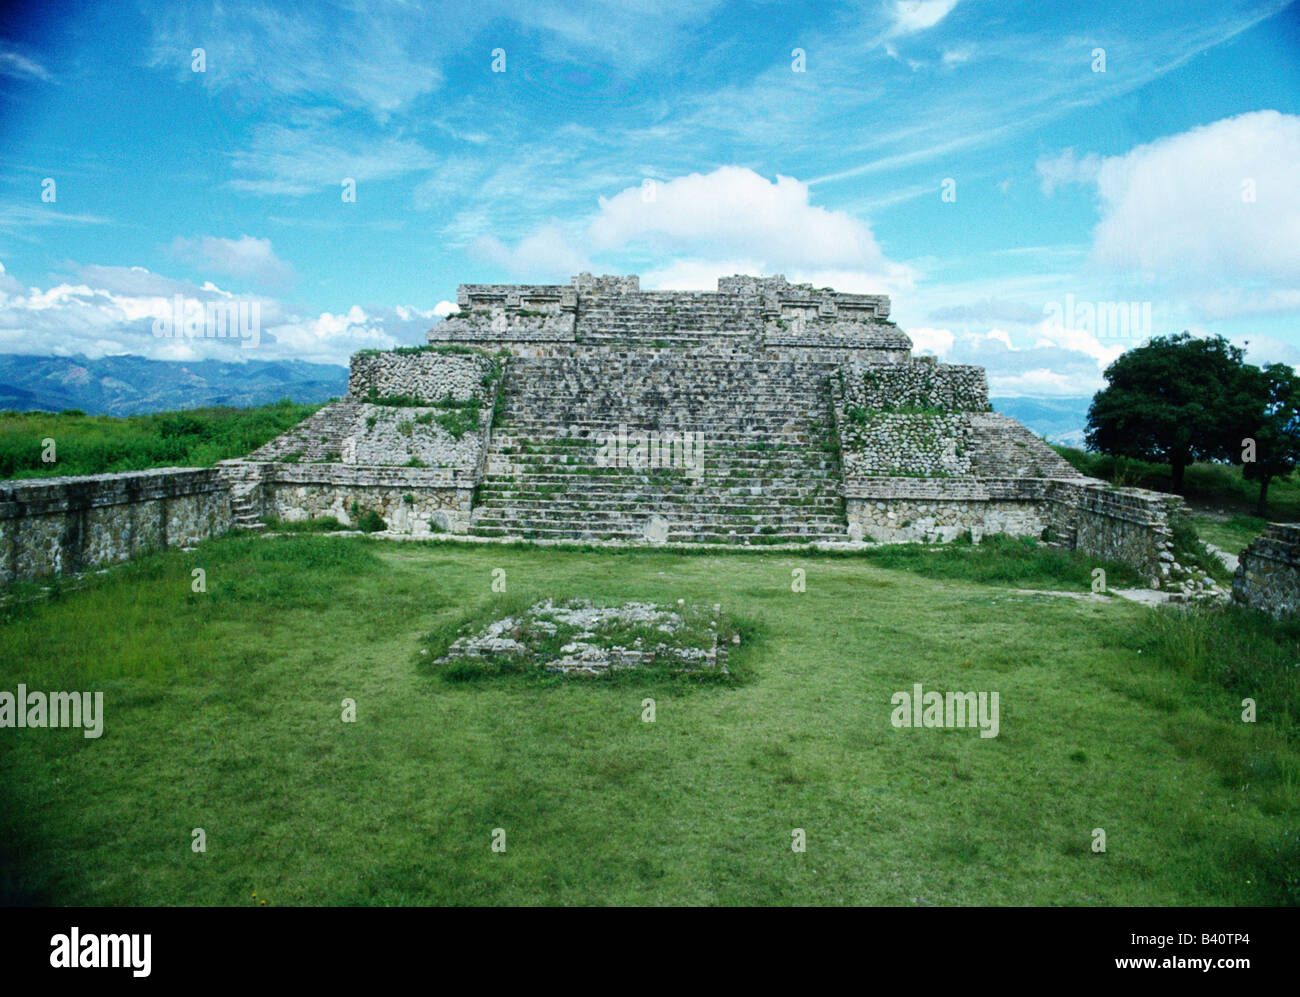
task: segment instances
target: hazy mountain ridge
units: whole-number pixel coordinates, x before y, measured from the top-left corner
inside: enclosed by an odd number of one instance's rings
[[[71,407],[92,414],[121,416],[208,406],[252,407],[288,398],[301,403],[316,403],[344,395],[347,390],[347,367],[298,361],[162,361],[127,355],[89,359],[83,356],[55,357],[0,353],[0,409],[60,411]]]
[[[990,397],[994,410],[1017,420],[1039,435],[1047,438],[1049,442],[1077,447],[1083,446],[1087,415],[1092,399],[1092,395],[1064,397]]]

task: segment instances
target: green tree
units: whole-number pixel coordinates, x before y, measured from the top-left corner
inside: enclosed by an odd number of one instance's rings
[[[1251,394],[1256,403],[1255,425],[1247,438],[1254,441],[1253,458],[1243,437],[1243,476],[1259,483],[1257,515],[1266,516],[1267,491],[1272,481],[1288,477],[1300,463],[1300,376],[1288,365],[1276,363],[1252,369],[1254,384]]]
[[[1087,444],[1090,449],[1114,455],[1170,464],[1174,491],[1182,492],[1186,466],[1197,460],[1230,460],[1240,456],[1240,441],[1252,425],[1257,404],[1253,400],[1253,384],[1247,372],[1243,352],[1222,337],[1197,338],[1185,333],[1156,338],[1123,354],[1106,369],[1107,387],[1095,395],[1088,414]]]

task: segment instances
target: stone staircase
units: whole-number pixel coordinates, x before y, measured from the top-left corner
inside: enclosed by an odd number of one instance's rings
[[[1016,420],[997,413],[970,413],[971,438],[967,444],[971,475],[990,478],[1014,478],[1021,477],[1070,479],[1085,477],[1033,433]]]
[[[235,529],[255,531],[264,529],[265,525],[262,521],[263,508],[261,492],[263,469],[259,463],[231,461],[220,464],[222,478],[229,484],[233,525]]]
[[[302,463],[349,460],[348,450],[354,447],[361,402],[350,397],[326,405],[301,423],[249,454],[246,459],[250,461],[279,461],[289,456]]]
[[[712,343],[720,335],[733,334],[739,338],[752,338],[763,325],[756,299],[737,296],[710,295],[699,298],[662,292],[642,292],[585,298],[577,314],[575,332],[576,342],[593,345],[694,347]]]
[[[671,353],[630,349],[603,357],[515,359],[508,365],[504,383],[504,420],[494,432],[470,532],[499,537],[756,544],[846,539],[839,460],[830,443],[829,365],[791,362],[701,360],[686,364]],[[694,466],[642,467],[602,466],[598,458],[604,434],[617,434],[622,424],[632,443],[636,432],[701,432],[704,458]]]

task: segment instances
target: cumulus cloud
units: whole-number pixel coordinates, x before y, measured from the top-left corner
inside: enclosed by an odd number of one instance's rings
[[[1194,285],[1209,281],[1214,285],[1263,280],[1300,281],[1300,187],[1295,178],[1300,156],[1300,117],[1266,109],[1228,118],[1135,148],[1125,155],[1105,159],[1096,177],[1102,217],[1094,232],[1093,258],[1098,264],[1137,271],[1150,280],[1176,280]]]
[[[634,272],[645,259],[666,261],[640,274],[646,289],[713,289],[718,277],[738,273],[784,274],[788,279],[846,291],[894,293],[911,287],[916,276],[910,267],[887,260],[866,223],[853,215],[812,204],[808,184],[780,175],[773,182],[746,168],[724,166],[707,174],[697,173],[645,187],[639,184],[599,201],[599,207],[576,238],[555,225],[548,225],[511,247],[492,236],[478,238],[470,247],[472,254],[514,273],[537,279],[555,279],[581,271]]]
[[[823,267],[844,266],[856,269],[884,268],[884,257],[867,225],[849,214],[811,205],[808,185],[790,177],[778,176],[773,183],[750,169],[728,166],[706,174],[693,174],[654,185],[651,198],[641,186],[628,188],[611,198],[601,198],[599,211],[587,230],[593,250],[615,250],[638,244],[663,253],[686,252],[720,258],[730,256],[767,256],[777,252],[787,266]]]
[[[574,240],[556,225],[550,225],[525,238],[512,248],[493,236],[481,236],[471,243],[469,251],[472,256],[501,268],[509,273],[532,282],[548,280],[566,280],[569,276],[592,268],[586,257],[575,245]]]
[[[915,353],[932,353],[948,363],[973,364],[985,368],[992,394],[1000,396],[1071,397],[1090,395],[1104,386],[1103,371],[1110,362],[1134,342],[1105,344],[1089,333],[1065,328],[1046,321],[1041,321],[1029,327],[1012,330],[996,327],[979,330],[951,330],[944,328],[915,327],[906,330],[913,340]]]
[[[427,330],[444,314],[449,301],[429,310],[406,306],[377,308],[354,305],[342,312],[315,312],[264,296],[235,294],[210,282],[198,285],[135,267],[92,266],[79,268],[69,280],[45,288],[17,286],[0,267],[0,353],[101,357],[128,354],[163,360],[201,360],[294,359],[322,363],[346,364],[351,353],[364,348],[382,349],[422,343]],[[157,336],[155,322],[173,320],[177,295],[185,308],[216,304],[256,306],[260,332],[253,348],[242,347],[240,338]]]
[[[232,239],[208,236],[189,239],[177,237],[169,248],[173,256],[222,275],[253,281],[265,287],[282,287],[291,284],[294,279],[293,267],[276,257],[269,239],[241,235],[238,239]]]
[[[22,294],[25,290],[24,286],[15,278],[6,272],[4,265],[0,262],[0,300],[8,296]]]
[[[948,353],[952,348],[955,342],[954,333],[949,330],[923,327],[916,327],[907,329],[907,334],[913,342],[913,352],[919,354],[931,354],[941,357]]]

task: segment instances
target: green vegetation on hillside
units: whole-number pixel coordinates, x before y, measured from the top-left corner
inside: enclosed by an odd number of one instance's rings
[[[76,730],[10,729],[0,741],[0,900],[65,904],[257,904],[431,904],[916,904],[1246,905],[1300,902],[1296,721],[1300,628],[1236,608],[1157,612],[1120,600],[1033,595],[1019,587],[1086,593],[1086,562],[1060,550],[1022,556],[998,542],[934,560],[906,547],[852,555],[574,551],[322,537],[229,536],[188,551],[173,550],[77,580],[80,590],[0,608],[0,687],[104,691],[104,737],[88,741]],[[696,685],[655,676],[448,683],[428,670],[425,638],[474,611],[506,610],[517,593],[710,605],[762,625],[739,684]],[[998,691],[1001,731],[893,728],[891,696],[920,682],[927,691]],[[1257,700],[1258,723],[1242,723],[1242,698]],[[207,831],[207,853],[190,851],[193,828]],[[208,592],[192,592],[192,569],[205,568]],[[792,568],[806,569],[806,592],[791,591]],[[794,828],[807,832],[807,853],[791,851]],[[1095,827],[1106,830],[1106,853],[1091,852]],[[505,829],[506,852],[491,851],[494,829]],[[644,699],[656,700],[656,722],[643,722]],[[356,722],[343,722],[344,699],[355,700]],[[509,593],[492,592],[499,569]]]
[[[98,474],[170,466],[208,467],[221,460],[242,457],[289,429],[319,409],[321,405],[303,405],[286,400],[273,404],[249,409],[214,407],[127,417],[89,416],[74,409],[59,413],[0,411],[0,479]],[[55,462],[48,463],[42,460],[47,438],[54,441]]]

